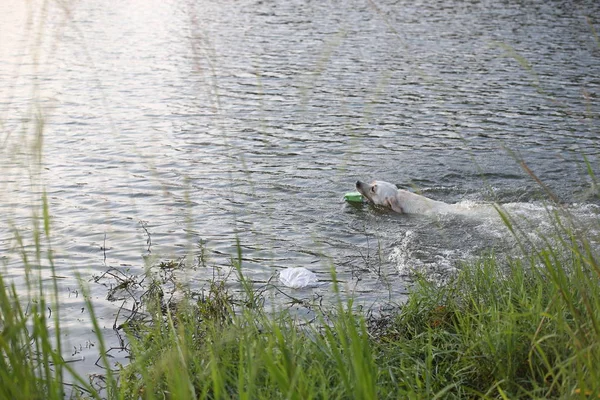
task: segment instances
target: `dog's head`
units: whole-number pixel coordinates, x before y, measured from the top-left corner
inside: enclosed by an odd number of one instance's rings
[[[359,181],[356,182],[356,189],[370,202],[376,205],[391,207],[390,201],[395,201],[398,190],[394,184],[382,181],[375,181],[369,184]]]

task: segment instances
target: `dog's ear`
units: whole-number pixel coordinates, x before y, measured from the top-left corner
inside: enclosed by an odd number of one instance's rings
[[[398,213],[404,213],[404,212],[397,198],[398,197],[392,196],[394,197],[387,197],[385,200],[385,204],[389,207],[394,211]]]

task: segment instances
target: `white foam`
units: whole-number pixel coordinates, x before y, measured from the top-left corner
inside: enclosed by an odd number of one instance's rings
[[[438,254],[431,254],[431,258],[422,257],[422,247],[419,242],[418,234],[410,230],[405,232],[398,245],[393,248],[389,257],[390,261],[395,265],[400,275],[408,276],[421,275],[431,276],[432,274],[439,275],[441,274],[446,275],[455,271],[453,260],[467,256],[460,250],[443,249]]]
[[[391,251],[389,258],[401,275],[412,276],[416,274],[424,274],[433,278],[451,273],[462,263],[492,250],[499,257],[518,257],[523,255],[520,245],[537,247],[559,242],[557,226],[565,226],[584,233],[586,238],[597,241],[591,244],[600,250],[600,206],[589,204],[574,204],[567,207],[553,206],[540,202],[522,203],[508,203],[495,206],[490,203],[479,203],[472,201],[464,201],[452,205],[452,211],[438,216],[434,223],[420,223],[399,234],[398,242]],[[511,231],[495,207],[507,215],[513,230]]]

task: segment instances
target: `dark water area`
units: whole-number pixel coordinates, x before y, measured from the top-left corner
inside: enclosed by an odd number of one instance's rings
[[[584,159],[599,173],[600,3],[596,1],[561,2],[531,1],[249,1],[201,2],[184,1],[76,2],[44,7],[33,1],[30,6],[14,0],[0,19],[0,258],[4,275],[23,287],[24,272],[15,230],[24,238],[24,251],[32,253],[32,210],[38,209],[45,188],[52,218],[51,244],[60,281],[66,336],[83,355],[95,353],[84,345],[93,340],[74,270],[86,280],[112,267],[141,274],[151,263],[187,256],[191,264],[202,242],[210,263],[225,275],[239,239],[243,253],[243,272],[261,285],[283,268],[303,265],[327,283],[333,266],[345,292],[367,306],[404,299],[412,269],[436,275],[459,268],[461,262],[490,251],[517,256],[515,243],[489,204],[495,201],[526,224],[532,237],[553,231],[546,210],[548,195],[531,174],[535,174],[584,226],[591,239],[597,238],[600,209]],[[343,194],[353,190],[356,179],[388,181],[463,208],[461,215],[407,216],[342,202]],[[106,287],[92,283],[89,287],[108,336],[118,307],[106,300]],[[195,268],[180,278],[200,288],[216,274],[212,268]],[[291,294],[299,297],[330,296],[330,285]],[[83,368],[93,371],[93,358]]]

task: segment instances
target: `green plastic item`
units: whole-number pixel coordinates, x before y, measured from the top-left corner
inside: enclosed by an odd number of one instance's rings
[[[360,192],[349,192],[344,195],[344,199],[349,202],[363,202],[363,197]]]

